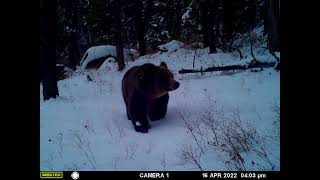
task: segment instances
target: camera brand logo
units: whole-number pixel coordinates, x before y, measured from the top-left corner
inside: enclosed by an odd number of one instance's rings
[[[45,179],[59,179],[63,178],[63,172],[53,171],[42,171],[44,172],[40,172],[40,178]]]

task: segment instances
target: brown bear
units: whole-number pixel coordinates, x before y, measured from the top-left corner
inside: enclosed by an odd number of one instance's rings
[[[138,132],[147,133],[150,127],[149,123],[148,118],[152,121],[162,119],[166,115],[169,98],[168,92],[175,90],[179,87],[180,83],[175,80],[172,73],[164,62],[161,62],[159,66],[149,63],[144,64],[140,66],[136,66],[127,71],[124,76],[122,82],[122,92],[124,101],[126,105],[127,115],[128,119],[131,120],[135,130]]]

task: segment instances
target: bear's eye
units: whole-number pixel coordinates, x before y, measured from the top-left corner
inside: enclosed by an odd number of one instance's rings
[[[168,86],[170,80],[168,76],[160,76],[159,78],[158,76],[158,81],[161,85],[162,86],[166,87],[167,86]]]
[[[166,84],[168,81],[169,83],[169,78],[166,76],[162,76],[161,79],[161,83]]]

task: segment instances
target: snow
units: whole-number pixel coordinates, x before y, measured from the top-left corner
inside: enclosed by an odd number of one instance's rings
[[[64,71],[68,72],[69,73],[73,72],[73,70],[67,67],[64,67]]]
[[[208,105],[208,95],[214,99],[217,108],[223,107],[224,111],[229,112],[238,107],[242,121],[248,121],[253,122],[259,133],[267,139],[267,152],[270,152],[270,160],[275,166],[275,170],[279,170],[280,166],[279,158],[280,154],[279,138],[267,138],[273,134],[273,124],[275,117],[272,107],[275,103],[279,103],[280,95],[280,74],[272,68],[267,68],[259,72],[244,71],[207,73],[203,75],[199,74],[178,74],[178,70],[192,68],[194,50],[182,48],[183,44],[177,41],[172,41],[160,47],[169,50],[163,53],[148,54],[132,62],[128,62],[124,71],[117,71],[117,64],[107,61],[96,71],[84,70],[80,73],[58,82],[60,96],[56,99],[51,99],[43,102],[42,88],[40,84],[40,170],[95,170],[99,171],[128,170],[148,171],[179,170],[199,170],[195,165],[185,162],[178,157],[182,145],[191,141],[191,136],[177,112],[180,111],[185,113],[188,120],[199,118],[200,115]],[[170,93],[170,98],[166,118],[160,121],[151,122],[152,127],[147,134],[135,132],[131,122],[127,119],[125,107],[121,92],[121,81],[124,73],[132,67],[149,62],[159,65],[162,61],[166,62],[169,68],[180,83],[179,89]],[[249,48],[245,46],[242,53],[248,57],[240,61],[237,54],[231,53],[223,53],[219,51],[215,54],[208,54],[208,48],[198,50],[196,54],[195,69],[204,68],[213,65],[224,65],[245,63],[251,60]],[[228,170],[224,164],[220,161],[216,152],[212,150],[201,158],[201,164],[204,170]],[[114,53],[112,46],[100,46],[88,50],[88,57],[85,63],[94,56],[104,56],[108,53]],[[256,58],[265,61],[271,61],[275,59],[267,53],[257,49],[255,52]],[[267,170],[268,162],[260,161],[262,170]],[[254,155],[243,155],[248,160],[255,159]],[[87,74],[94,80],[87,81]],[[281,53],[276,53],[279,58]]]
[[[117,55],[116,51],[116,47],[111,45],[102,45],[100,46],[95,46],[88,49],[84,55],[81,61],[80,60],[80,65],[82,69],[85,69],[88,64],[95,59],[107,56],[109,55],[110,56],[116,57]],[[124,49],[124,59],[125,61],[129,61],[131,58],[131,54],[136,52],[134,50]]]
[[[182,19],[183,23],[187,22],[185,21],[190,18],[190,14],[188,13],[190,13],[190,9],[186,9],[188,10],[182,15]]]
[[[112,64],[109,62],[115,63],[113,62],[117,62],[115,61],[117,60],[112,57],[108,57],[110,58],[107,58],[99,68],[100,71],[102,71],[106,69],[110,70],[113,68],[109,66]]]
[[[183,43],[179,41],[175,40],[173,40],[168,43],[158,46],[161,50],[168,51],[166,52],[171,53],[177,50],[183,46]]]
[[[280,57],[280,52],[275,52],[275,54],[279,59]]]

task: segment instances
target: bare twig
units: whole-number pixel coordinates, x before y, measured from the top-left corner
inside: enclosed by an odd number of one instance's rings
[[[91,144],[87,143],[87,147],[89,150],[91,154],[91,157],[88,153],[84,148],[83,145],[84,143],[81,138],[79,134],[75,133],[74,132],[74,137],[77,139],[73,139],[73,140],[77,146],[80,150],[80,152],[82,152],[88,160],[94,169],[96,169],[95,164],[94,166],[95,162],[95,159],[90,147],[90,145]]]
[[[146,149],[146,153],[149,154],[150,154],[152,146],[152,142],[149,142],[147,148]]]
[[[133,157],[135,154],[137,147],[137,145],[132,143],[133,144],[128,144],[130,145],[126,146],[125,152],[126,150],[126,159],[129,159],[127,158],[132,159],[133,159]]]
[[[194,55],[193,64],[193,69],[194,67],[195,59],[197,50],[196,48]]]
[[[243,59],[243,56],[241,52],[240,48],[237,48],[238,54],[239,52],[240,60]]]
[[[163,153],[162,159],[161,163],[164,169],[165,172],[166,170],[166,160],[165,153]]]
[[[252,108],[252,112],[254,112],[258,117],[262,122],[262,118],[261,115],[257,112],[256,105],[253,105]]]
[[[116,157],[114,160],[114,169],[115,171],[118,170],[117,164],[118,166],[119,157]]]
[[[54,170],[52,162],[52,160],[46,160],[46,161],[39,163],[43,165],[40,166],[42,166],[49,169],[50,170]]]
[[[107,131],[111,138],[112,137],[113,137],[111,129],[109,122],[110,121],[106,121],[105,127]]]
[[[94,128],[93,129],[93,124],[91,120],[87,120],[84,126],[85,129],[90,133],[96,134]]]
[[[249,30],[249,35],[250,43],[250,47],[251,55],[254,61],[255,59],[257,62],[257,60],[254,55],[253,52],[253,47],[251,35],[251,30]]]
[[[268,156],[272,153],[267,151],[264,140],[266,140],[261,136],[260,136],[253,123],[248,121],[243,122],[240,113],[239,107],[234,108],[234,110],[227,114],[221,109],[214,106],[214,102],[208,93],[207,98],[209,102],[208,108],[203,112],[198,120],[188,120],[185,114],[178,110],[177,113],[188,129],[193,138],[184,145],[180,150],[180,157],[186,161],[197,166],[202,171],[201,161],[201,156],[208,152],[210,146],[216,152],[219,158],[229,170],[240,170],[244,171],[247,170],[251,160],[245,159],[248,155],[256,155],[269,164],[273,171],[276,167]],[[253,106],[253,111],[262,119],[256,108]],[[250,164],[255,165],[253,161]],[[204,132],[205,129],[210,131]],[[276,112],[280,111],[278,108]]]
[[[192,146],[187,144],[188,145],[184,145],[181,150],[181,158],[187,161],[188,162],[195,164],[202,172],[203,170],[203,169],[200,163],[201,152],[200,154],[199,154],[196,149],[192,148]]]
[[[193,128],[185,118],[181,111],[177,110],[179,111],[177,111],[180,118],[181,118],[188,129],[190,133],[200,149],[201,149],[201,152],[204,153],[204,151],[197,138],[196,137],[195,132],[194,134]]]

